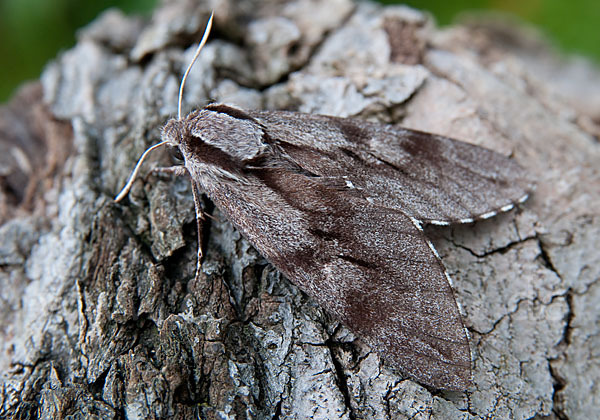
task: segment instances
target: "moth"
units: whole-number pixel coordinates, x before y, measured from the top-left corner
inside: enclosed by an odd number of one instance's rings
[[[212,15],[202,40],[182,80],[180,89],[178,118],[169,120],[162,130],[162,142],[145,151],[116,202],[126,195],[146,154],[164,144],[179,148],[185,164],[169,171],[190,174],[198,220],[202,218],[200,196],[205,193],[258,251],[283,274],[396,367],[418,382],[440,389],[465,390],[471,382],[471,357],[468,338],[448,275],[435,249],[421,229],[426,224],[447,225],[489,218],[526,200],[532,187],[523,168],[504,156],[487,149],[434,134],[354,119],[294,112],[241,110],[224,104],[213,104],[181,118],[182,91],[188,73],[206,40],[212,21]]]

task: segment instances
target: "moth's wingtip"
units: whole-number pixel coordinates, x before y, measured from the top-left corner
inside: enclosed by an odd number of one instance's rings
[[[457,376],[453,382],[449,383],[446,387],[442,387],[445,391],[460,392],[464,392],[473,386],[473,372],[469,367],[468,371],[468,375],[462,376]]]
[[[446,375],[438,381],[437,380],[427,384],[427,385],[432,387],[436,389],[453,392],[464,392],[471,388],[473,384],[473,373],[470,367],[464,370],[467,371],[456,372],[450,375]]]
[[[464,392],[471,388],[473,384],[473,372],[471,359],[472,359],[470,348],[463,347],[457,354],[454,354],[451,360],[433,360],[428,358],[425,364],[411,364],[404,360],[391,360],[391,369],[398,369],[401,375],[406,378],[431,389],[458,392]]]
[[[470,389],[473,385],[473,380],[472,371],[469,369],[468,375],[463,376],[461,375],[453,375],[451,378],[447,376],[443,378],[434,378],[436,379],[428,378],[428,379],[413,377],[410,374],[407,378],[428,388],[448,392],[464,392]]]

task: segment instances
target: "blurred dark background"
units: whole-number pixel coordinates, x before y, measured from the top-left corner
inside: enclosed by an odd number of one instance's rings
[[[102,11],[110,7],[118,7],[127,13],[149,14],[159,0],[95,0],[91,1],[71,0],[0,0],[0,102],[6,101],[21,82],[38,78],[46,62],[57,54],[59,50],[72,46],[75,42],[75,31],[92,20]],[[383,4],[402,3],[432,12],[440,26],[450,24],[459,16],[468,12],[490,10],[513,14],[540,27],[558,48],[567,53],[583,54],[600,63],[600,0],[594,0],[430,0],[382,0]]]

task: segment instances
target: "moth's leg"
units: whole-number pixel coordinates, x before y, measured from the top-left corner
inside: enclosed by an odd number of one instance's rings
[[[186,168],[182,165],[175,165],[177,166],[165,167],[159,167],[151,169],[148,174],[147,177],[151,175],[170,175],[181,176],[190,175]]]
[[[200,271],[203,254],[202,247],[202,228],[204,220],[204,212],[202,211],[201,198],[202,193],[198,184],[192,179],[191,180],[197,225],[198,248],[197,255],[196,278],[198,277]],[[185,166],[179,165],[176,166],[166,167],[160,167],[152,169],[151,174],[165,174],[179,176],[190,175]]]
[[[204,213],[202,210],[201,201],[201,197],[202,193],[200,187],[196,181],[192,180],[192,189],[196,214],[197,228],[198,247],[196,271],[195,278],[198,278],[200,272],[201,266],[201,261],[203,256],[202,247],[202,228],[204,220]]]
[[[201,261],[203,256],[202,245],[202,228],[204,220],[204,212],[202,211],[201,198],[202,192],[198,184],[190,177],[191,181],[195,208],[195,212],[197,224],[198,252],[197,250],[197,263],[195,277],[197,278],[199,274],[201,266]],[[185,166],[177,165],[178,166],[164,167],[160,167],[154,168],[149,172],[148,176],[156,174],[161,175],[189,176],[189,173]]]

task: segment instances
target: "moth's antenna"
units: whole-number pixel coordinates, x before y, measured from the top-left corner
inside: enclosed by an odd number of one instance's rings
[[[182,119],[181,118],[181,114],[183,97],[183,91],[186,80],[191,69],[198,57],[207,40],[211,29],[214,12],[211,12],[207,25],[202,38],[198,46],[194,56],[191,62],[187,68],[185,72],[180,85],[178,107],[178,120]]]
[[[121,201],[127,194],[131,188],[143,161],[148,154],[155,149],[165,144],[167,141],[161,141],[161,142],[150,147],[144,152],[138,161],[127,183],[121,191],[115,198],[114,201],[115,203]]]
[[[178,104],[178,120],[181,120],[182,99],[183,89],[188,75],[193,65],[197,59],[201,51],[207,40],[211,29],[214,12],[211,12],[205,31],[192,60],[185,72],[180,85]],[[142,155],[138,161],[128,181],[119,194],[115,197],[114,201],[115,203],[121,201],[129,192],[145,158],[150,152],[166,143],[166,141],[161,141],[161,142],[148,148]]]

